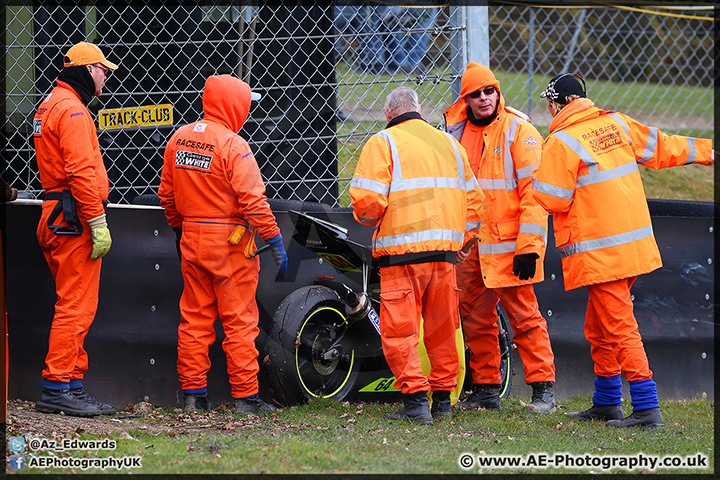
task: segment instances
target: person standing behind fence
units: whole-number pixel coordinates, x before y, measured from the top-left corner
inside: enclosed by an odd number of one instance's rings
[[[384,355],[396,379],[395,386],[403,393],[404,407],[384,417],[393,420],[403,420],[432,425],[434,419],[452,416],[450,393],[456,388],[459,369],[455,330],[459,327],[458,294],[455,271],[457,253],[474,232],[466,232],[467,222],[475,226],[479,219],[478,211],[484,198],[471,171],[464,149],[455,139],[429,125],[422,117],[417,95],[411,88],[401,87],[390,92],[383,107],[388,123],[386,129],[370,138],[363,148],[350,185],[353,215],[363,225],[375,227],[373,238],[373,256],[379,259],[381,283],[381,338]],[[431,365],[430,376],[423,376],[418,350],[421,315],[423,319],[424,342]],[[428,390],[433,392],[432,411],[427,396]]]
[[[602,420],[609,426],[650,428],[663,426],[656,387],[634,314],[630,290],[637,277],[663,266],[655,239],[638,164],[655,169],[690,164],[710,165],[714,163],[712,140],[664,134],[654,127],[648,127],[621,113],[601,110],[587,97],[585,83],[579,75],[564,73],[553,78],[540,96],[548,100],[548,109],[553,117],[542,151],[542,159],[533,179],[534,194],[539,204],[552,213],[556,244],[561,253],[565,290],[587,286],[589,295],[584,328],[586,338],[590,343],[596,377],[592,408],[581,412],[568,412],[568,416],[580,420]],[[621,373],[627,378],[634,413],[624,418],[621,406]]]
[[[117,65],[107,60],[100,48],[93,44],[81,42],[67,50],[55,87],[41,103],[33,120],[33,137],[41,184],[45,191],[41,217],[36,234],[56,285],[57,300],[50,333],[40,398],[36,403],[36,410],[46,413],[62,413],[78,416],[92,416],[117,412],[112,405],[97,401],[85,391],[82,380],[90,364],[83,343],[97,311],[102,258],[112,246],[103,203],[108,200],[109,188],[108,175],[102,159],[95,124],[86,106],[94,96],[99,96],[109,71],[117,69]]]
[[[540,313],[532,284],[544,280],[543,262],[546,246],[548,214],[534,200],[531,186],[532,174],[539,164],[542,137],[525,115],[505,105],[499,82],[489,68],[470,61],[461,80],[460,99],[445,111],[447,130],[466,148],[471,166],[486,197],[486,202],[478,246],[472,249],[467,260],[458,266],[458,279],[461,290],[460,303],[465,340],[472,353],[469,364],[473,380],[473,392],[459,405],[468,408],[500,409],[500,360],[496,306],[500,300],[508,315],[525,371],[525,382],[533,387],[532,402],[525,407],[533,413],[553,413],[556,407],[552,390],[555,380],[554,358],[545,320]]]
[[[246,83],[229,75],[217,75],[206,79],[202,98],[204,115],[200,121],[181,127],[173,134],[165,150],[159,195],[169,225],[175,230],[178,241],[184,287],[180,302],[181,321],[178,330],[178,352],[177,369],[183,391],[185,411],[212,411],[207,392],[207,373],[210,368],[209,347],[215,340],[214,323],[219,317],[226,337],[222,344],[227,360],[227,366],[236,413],[243,414],[276,411],[275,407],[264,402],[258,395],[258,352],[254,343],[258,334],[259,313],[255,297],[259,279],[260,260],[254,254],[255,232],[270,245],[273,258],[279,268],[275,280],[282,279],[287,269],[287,258],[279,228],[267,200],[259,167],[247,142],[237,134],[247,119],[253,97],[259,99]]]

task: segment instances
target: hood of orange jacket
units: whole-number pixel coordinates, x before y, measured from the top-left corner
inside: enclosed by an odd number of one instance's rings
[[[203,93],[203,110],[205,119],[212,120],[225,126],[233,132],[238,132],[244,124],[249,114],[251,102],[251,89],[249,85],[241,80],[230,75],[211,76],[206,80]]]
[[[581,121],[590,120],[597,118],[604,112],[596,107],[594,103],[590,99],[584,98],[578,98],[570,103],[555,116],[551,122],[549,129],[550,134],[558,130],[562,130],[570,125]]]

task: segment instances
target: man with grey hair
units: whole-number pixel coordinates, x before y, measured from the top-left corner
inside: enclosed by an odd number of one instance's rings
[[[477,230],[466,231],[466,225],[479,225],[479,213],[484,197],[470,168],[464,148],[451,136],[429,125],[422,117],[417,95],[413,89],[401,86],[387,96],[384,109],[388,124],[386,129],[371,137],[363,148],[350,187],[354,218],[361,224],[375,228],[373,236],[373,256],[379,260],[381,283],[380,325],[382,345],[386,360],[397,380],[394,385],[403,393],[405,407],[384,417],[393,420],[403,420],[432,425],[434,419],[452,417],[451,392],[456,389],[459,365],[455,331],[460,325],[455,266],[457,255],[465,240],[473,237]],[[423,375],[418,350],[422,317],[423,339],[431,365],[429,376]],[[431,410],[427,395],[432,390],[433,405]]]
[[[389,122],[395,117],[407,112],[417,112],[419,115],[421,111],[417,94],[412,88],[406,87],[398,87],[387,96],[384,106],[386,117]]]

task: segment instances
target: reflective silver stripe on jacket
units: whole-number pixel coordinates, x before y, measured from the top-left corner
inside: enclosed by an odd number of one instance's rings
[[[547,238],[547,229],[543,226],[537,224],[531,223],[520,223],[519,228],[519,233],[535,234],[543,238],[546,244]]]
[[[551,134],[570,148],[573,152],[577,154],[588,168],[590,173],[598,172],[598,167],[597,162],[594,158],[581,143],[569,134],[563,131],[558,131]]]
[[[539,162],[538,164],[530,165],[516,170],[517,178],[520,179],[531,177],[534,170],[536,168],[539,166]]]
[[[505,185],[506,190],[509,192],[518,186],[517,180],[514,176],[514,164],[511,151],[511,147],[515,139],[517,129],[521,119],[517,117],[514,117],[505,133],[504,156],[504,163]]]
[[[629,129],[627,125],[623,119],[617,114],[613,112],[607,114],[618,122],[628,138],[629,144],[632,144],[632,139],[629,134]]]
[[[463,242],[464,238],[464,232],[436,229],[417,232],[412,232],[376,238],[373,244],[373,249],[385,248],[404,245],[412,243],[432,241],[448,241]]]
[[[504,179],[478,179],[478,182],[482,190],[505,190],[508,186],[508,181]],[[513,188],[517,187],[517,179],[512,179]]]
[[[651,126],[648,142],[640,159],[638,159],[637,163],[643,164],[651,159],[657,147],[658,135],[658,129]],[[685,164],[693,164],[696,160],[695,137],[688,137],[688,142],[689,154]],[[632,144],[632,140],[629,135],[629,129],[624,121],[620,116],[613,112],[608,114],[610,116],[620,123],[628,138],[631,145]]]
[[[694,163],[696,160],[696,155],[695,140],[697,140],[693,137],[688,137],[688,141],[689,153],[688,158],[685,163],[686,165]]]
[[[481,243],[478,248],[480,254],[488,255],[499,254],[514,253],[516,250],[516,241],[511,242],[506,242],[491,244]],[[547,242],[547,232],[545,228],[536,224],[528,223],[521,223],[519,229],[519,233],[530,233],[540,235],[544,240],[545,245]]]
[[[643,164],[649,161],[653,156],[657,148],[658,130],[656,127],[651,127],[650,130],[647,143],[641,156],[637,161],[637,163]]]
[[[607,170],[600,171],[579,176],[577,178],[576,188],[583,187],[588,185],[618,178],[638,171],[638,167],[636,162],[632,161],[624,165]]]
[[[443,177],[426,177],[410,179],[404,179],[400,160],[395,139],[386,129],[376,134],[387,141],[390,148],[393,164],[392,182],[389,188],[389,192],[395,192],[414,189],[437,188],[451,188],[466,191],[474,189],[477,185],[477,181],[474,176],[469,181],[465,181],[464,165],[460,151],[449,133],[441,132],[448,137],[456,157],[457,178]],[[453,241],[462,243],[464,239],[464,231],[433,229],[381,237],[377,237],[373,242],[373,248],[378,249],[404,245],[412,243],[432,241]]]
[[[574,189],[567,189],[560,187],[554,186],[544,182],[540,181],[536,178],[533,178],[533,189],[541,193],[544,193],[550,196],[558,198],[567,199],[572,199],[574,195]]]
[[[496,254],[500,254],[511,253],[515,252],[516,248],[516,242],[506,242],[508,243],[490,244],[479,244],[479,254],[487,255]]]
[[[481,227],[481,221],[474,222],[470,221],[468,221],[467,220],[465,229],[466,231],[475,230],[479,230]]]
[[[627,244],[653,236],[653,231],[652,226],[647,226],[639,229],[607,237],[582,241],[560,248],[561,258],[564,258],[579,253]]]
[[[350,183],[350,187],[360,188],[380,194],[386,196],[389,194],[389,186],[377,181],[369,179],[357,177],[353,177]]]
[[[393,170],[390,191],[395,192],[413,189],[438,188],[456,188],[467,192],[469,187],[475,188],[472,184],[477,185],[477,180],[466,182],[464,178],[464,165],[459,150],[449,134],[442,132],[449,140],[456,156],[457,178],[441,177],[425,177],[409,179],[404,179],[402,172],[402,168],[396,144],[392,134],[384,130],[376,134],[387,141],[390,148],[393,162]]]

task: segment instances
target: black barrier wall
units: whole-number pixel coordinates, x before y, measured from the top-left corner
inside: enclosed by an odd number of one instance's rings
[[[177,331],[182,280],[172,232],[160,207],[111,205],[106,213],[113,237],[113,247],[103,260],[98,313],[84,344],[91,362],[84,381],[94,395],[121,408],[126,404],[145,400],[164,407],[180,406],[178,380],[175,368]],[[664,267],[637,280],[633,287],[635,311],[661,398],[714,398],[713,342],[714,308],[714,220],[711,216],[695,216],[697,212],[650,201],[654,230],[663,257]],[[34,235],[40,215],[40,201],[26,200],[6,205],[5,258],[9,345],[9,397],[34,401],[38,398],[55,298],[54,283]],[[550,235],[545,267],[546,280],[535,287],[541,311],[545,317],[556,358],[557,379],[555,393],[559,399],[593,391],[594,373],[588,345],[584,338],[583,326],[587,292],[585,288],[564,292],[559,254]],[[262,363],[270,320],[281,299],[297,288],[310,284],[319,275],[338,275],[335,269],[292,240],[293,226],[286,210],[275,209],[289,257],[289,270],[285,282],[274,282],[275,266],[269,254],[261,256],[260,282],[257,296],[261,315],[258,342],[261,364],[261,396],[270,397]],[[221,343],[223,336],[218,321],[216,342],[211,349],[212,368],[207,383],[214,402],[231,400]],[[312,211],[311,215],[348,227],[351,240],[369,245],[372,231],[354,221],[349,209],[328,209],[323,212]],[[521,360],[515,353],[515,375],[511,395],[529,396],[532,390],[524,384]]]

